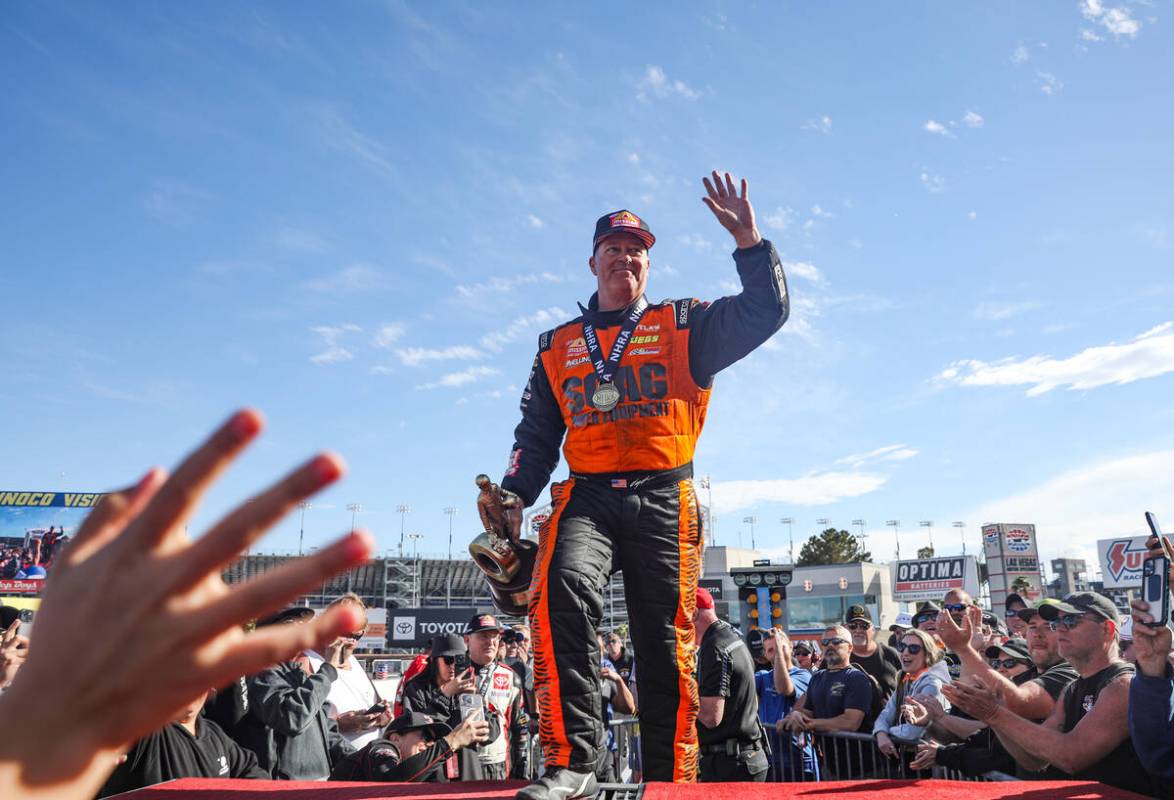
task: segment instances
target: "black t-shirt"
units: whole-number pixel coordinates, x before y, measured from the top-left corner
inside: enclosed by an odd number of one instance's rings
[[[625,649],[627,648],[621,648],[621,654],[619,659],[610,659],[616,672],[623,678],[626,684],[631,683],[631,675],[634,662],[634,656]]]
[[[815,718],[824,719],[837,717],[849,709],[857,709],[865,714],[861,725],[857,730],[870,731],[875,720],[871,719],[873,687],[868,675],[857,667],[849,666],[848,668],[835,670],[825,669],[817,671],[812,677],[805,696],[804,707],[812,711]]]
[[[1060,695],[1067,686],[1078,679],[1079,675],[1073,666],[1065,660],[1061,660],[1047,669],[1036,677],[1033,681],[1040,684],[1055,701]]]
[[[877,642],[877,649],[869,656],[859,656],[853,652],[850,658],[851,662],[873,677],[880,686],[882,695],[881,702],[887,701],[897,687],[901,671],[900,657],[896,650],[882,643]]]
[[[1108,785],[1152,796],[1154,790],[1150,778],[1140,763],[1130,738],[1126,738],[1113,750],[1073,777],[1101,782]],[[1116,661],[1097,673],[1085,678],[1079,677],[1067,687],[1061,701],[1064,709],[1063,733],[1071,732],[1085,715],[1092,710],[1101,691],[1115,679],[1123,675],[1132,676],[1135,672],[1134,666],[1128,662]]]
[[[256,756],[229,738],[218,725],[210,720],[199,717],[196,724],[197,733],[194,737],[180,724],[172,723],[136,742],[127,754],[127,760],[116,768],[99,793],[100,797],[126,792],[166,781],[187,777],[206,778],[242,778],[267,780],[271,777],[258,766]]]
[[[747,743],[759,739],[757,696],[754,677],[754,664],[745,642],[729,624],[719,620],[710,625],[703,638],[698,653],[699,693],[700,697],[721,697],[726,699],[722,720],[712,729],[698,723],[699,743],[703,745],[721,743],[732,739]]]

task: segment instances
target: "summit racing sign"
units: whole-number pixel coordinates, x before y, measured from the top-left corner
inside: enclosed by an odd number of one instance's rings
[[[1097,545],[1098,557],[1103,575],[1104,588],[1138,588],[1142,581],[1142,569],[1146,553],[1146,536],[1137,536],[1098,540]]]
[[[921,559],[895,562],[893,598],[904,601],[925,600],[941,600],[944,594],[953,589],[961,589],[975,596],[979,593],[977,562],[973,556],[953,556],[948,557]]]

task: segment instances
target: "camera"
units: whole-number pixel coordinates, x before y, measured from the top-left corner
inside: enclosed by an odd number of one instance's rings
[[[467,653],[460,653],[455,656],[453,664],[455,674],[459,675],[463,673],[471,667],[471,661]]]

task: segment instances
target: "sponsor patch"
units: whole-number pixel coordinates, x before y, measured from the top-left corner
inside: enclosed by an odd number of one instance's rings
[[[637,325],[636,330],[637,333],[642,332],[655,332],[660,330],[661,328],[660,324],[644,324],[642,323]]]
[[[565,363],[564,367],[569,368],[590,362],[590,356],[585,354],[578,357],[569,359]]]
[[[570,341],[567,346],[567,355],[570,356],[579,355],[587,352],[587,348],[586,343],[583,337],[579,337]]]
[[[662,351],[660,347],[640,347],[642,348],[637,348],[626,353],[627,356],[652,355],[658,354]]]
[[[493,689],[499,691],[509,691],[511,684],[511,680],[509,675],[499,673],[494,675],[493,684]]]
[[[629,344],[635,345],[648,344],[658,342],[660,337],[657,333],[652,335],[647,335],[633,336],[630,340]]]
[[[641,228],[641,222],[639,218],[627,210],[611,215],[610,220],[611,227],[626,227]]]

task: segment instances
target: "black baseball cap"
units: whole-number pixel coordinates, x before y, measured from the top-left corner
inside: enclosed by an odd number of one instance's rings
[[[644,242],[646,248],[651,248],[655,242],[655,238],[651,232],[647,223],[629,210],[622,209],[604,215],[597,220],[593,241],[593,250],[602,238],[612,234],[621,233],[628,233],[636,236]]]
[[[989,611],[984,610],[982,614],[982,622],[992,629],[1001,633],[1007,633],[1008,631],[1005,621],[1001,618]]]
[[[307,621],[311,619],[315,616],[315,611],[311,608],[303,606],[293,606],[259,619],[256,623],[257,628],[264,627],[272,625]]]
[[[917,627],[922,620],[931,617],[936,619],[942,608],[936,603],[932,601],[926,601],[918,607],[912,619],[913,626]]]
[[[1040,613],[1040,609],[1046,606],[1058,604],[1058,600],[1051,598],[1043,598],[1031,606],[1026,607],[1016,612],[1016,615],[1025,622],[1030,622],[1036,615]]]
[[[1012,592],[1007,595],[1004,604],[1005,608],[1013,604],[1018,604],[1026,607],[1029,605],[1023,597],[1018,593]]]
[[[446,735],[452,730],[448,724],[438,721],[423,713],[404,711],[389,724],[385,730],[384,734],[398,733],[402,734],[415,730],[422,730],[427,738],[434,740]]]
[[[432,657],[451,656],[460,655],[467,652],[467,647],[465,641],[460,635],[453,634],[437,635],[432,640],[430,653]]]
[[[854,604],[848,608],[845,621],[850,622],[861,620],[871,623],[873,621],[870,613],[866,606],[858,604]]]
[[[1003,654],[1019,659],[1030,662],[1031,658],[1026,640],[1019,638],[1011,638],[1001,645],[993,645],[985,649],[985,654],[988,659],[998,658]]]
[[[1062,601],[1042,606],[1039,610],[1040,615],[1049,622],[1057,619],[1061,614],[1068,613],[1077,614],[1092,613],[1119,625],[1119,615],[1116,607],[1112,601],[1103,595],[1093,592],[1079,592],[1071,594]]]
[[[500,624],[495,616],[491,614],[477,614],[472,617],[465,630],[466,635],[488,630],[504,631],[504,626]]]

